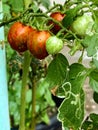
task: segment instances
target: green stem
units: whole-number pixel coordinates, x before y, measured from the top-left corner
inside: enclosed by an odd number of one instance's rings
[[[56,4],[56,5],[52,7],[47,11],[46,10],[46,14],[52,12],[52,10],[53,10],[58,7],[62,7],[62,5],[60,4]]]
[[[83,59],[84,50],[83,48],[82,53],[78,60],[78,63],[82,63]]]
[[[36,118],[35,120],[36,116],[36,81],[35,76],[33,80],[32,93],[32,119],[31,126],[31,130],[35,130],[36,126]]]
[[[10,19],[6,21],[3,21],[0,23],[0,27],[4,26],[8,24],[18,20],[22,18],[23,16],[24,18],[24,14],[25,16],[28,11],[32,11],[32,8],[29,8],[27,9],[22,13],[20,15]]]
[[[25,130],[25,113],[26,99],[26,90],[27,80],[29,69],[31,59],[30,54],[27,50],[24,54],[24,60],[23,69],[22,82],[21,95],[21,101],[20,114],[20,121],[19,130]]]

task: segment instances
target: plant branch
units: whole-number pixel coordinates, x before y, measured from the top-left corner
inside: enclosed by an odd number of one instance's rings
[[[4,26],[17,20],[21,19],[23,16],[24,18],[24,16],[28,11],[32,11],[32,8],[29,8],[27,9],[18,16],[17,16],[6,21],[2,21],[0,24],[0,27]]]

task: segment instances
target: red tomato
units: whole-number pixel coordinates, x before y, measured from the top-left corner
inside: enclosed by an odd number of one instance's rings
[[[35,57],[39,59],[44,59],[47,55],[48,57],[48,54],[46,50],[46,40],[51,36],[49,32],[47,31],[42,30],[44,31],[35,30],[37,31],[34,31],[30,34],[27,45],[29,50],[30,50],[30,51]]]
[[[63,14],[60,12],[54,12],[49,16],[51,17],[59,22],[61,22],[65,16],[65,14]],[[53,28],[50,30],[55,34],[62,28],[57,24],[56,24],[51,20],[50,22],[49,20],[49,25],[53,24]]]
[[[27,44],[28,36],[34,29],[32,27],[24,25],[23,23],[19,22],[15,22],[10,28],[8,34],[8,41],[11,47],[15,50],[19,52],[23,52],[27,50]]]

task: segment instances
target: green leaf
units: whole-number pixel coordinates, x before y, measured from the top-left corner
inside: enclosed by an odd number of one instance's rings
[[[26,96],[26,103],[30,103],[32,100],[32,90],[30,88],[28,91],[27,89]]]
[[[84,130],[93,130],[93,125],[92,121],[85,121],[84,123],[83,121],[82,128]]]
[[[95,55],[94,54],[92,61],[93,59],[93,62],[97,69],[98,69],[98,61],[97,57],[98,59],[97,53],[97,51]]]
[[[63,20],[62,22],[64,27],[68,27],[73,23],[75,16],[76,18],[77,13],[80,9],[82,6],[80,3],[79,5],[74,8],[70,9],[66,11],[66,15]]]
[[[98,82],[96,81],[92,78],[91,77],[89,83],[92,89],[96,92],[98,92]]]
[[[42,78],[39,82],[37,87],[36,90],[37,88],[36,93],[36,99],[38,100],[42,98],[43,101],[43,99],[48,103],[46,104],[51,104],[49,105],[54,106],[55,105],[53,101],[51,96],[51,92],[49,90],[47,86],[47,84],[44,80],[46,79]]]
[[[92,113],[90,114],[90,118],[94,123],[98,124],[98,114]]]
[[[55,104],[52,99],[51,92],[47,89],[45,92],[44,97],[48,104],[50,104],[50,106],[55,106]]]
[[[47,124],[51,123],[50,122],[50,121],[49,117],[46,112],[44,112],[41,117],[42,121],[43,121]]]
[[[98,92],[98,71],[95,70],[91,72],[89,76],[90,76],[90,78],[89,83],[91,88],[96,92]]]
[[[3,13],[8,13],[6,14],[10,13],[10,6],[6,4],[3,4]]]
[[[35,1],[32,1],[32,2],[31,6],[34,12],[36,12],[40,9],[39,8]]]
[[[68,127],[69,129],[72,128],[74,130],[75,130],[79,129],[83,120],[84,116],[84,91],[83,93],[82,88],[79,94],[78,92],[78,94],[79,98],[78,96],[76,103],[75,101],[75,97],[71,95],[69,98],[64,100],[59,109],[58,118],[62,123],[62,124],[64,128]]]
[[[66,78],[66,76],[68,72],[68,67],[69,65],[67,60],[65,56],[64,55],[59,53],[59,54],[56,55],[56,56],[49,65],[47,72],[46,78],[45,81],[45,83],[46,81],[50,89],[53,87],[58,86],[61,84],[62,84],[62,83]]]
[[[16,12],[23,11],[23,9],[24,5],[23,0],[15,1],[17,0],[10,0],[9,3],[11,5],[11,9],[15,12],[18,13]]]
[[[91,113],[87,119],[83,122],[82,127],[83,130],[97,130],[98,128],[98,114],[92,113]]]
[[[15,125],[19,125],[20,118],[19,107],[17,111],[16,109],[16,112],[14,114],[14,119],[15,123],[14,121]]]
[[[64,88],[66,93],[66,88],[67,90],[68,95],[62,103],[59,109],[58,118],[62,123],[64,128],[67,128],[65,127],[71,128],[76,130],[80,128],[82,122],[84,117],[84,93],[83,88],[82,90],[86,77],[86,70],[83,65],[76,63],[72,64],[69,68],[69,91],[68,89],[68,85],[65,85]]]
[[[93,62],[96,67],[98,68],[98,34],[97,33],[91,36],[86,36],[84,40],[83,41],[83,45],[88,48],[86,48],[87,52],[87,55],[90,57],[92,57]]]
[[[83,87],[85,79],[86,79],[86,70],[84,66],[81,64],[76,63],[72,64],[69,68],[69,81],[71,84],[72,85],[71,90],[72,92],[77,94],[78,93],[80,92],[81,88],[82,87]]]
[[[98,0],[91,0],[94,4],[98,5]]]
[[[95,80],[96,81],[98,81],[98,70],[96,69],[90,73],[89,76]]]
[[[87,49],[87,54],[90,58],[90,56],[95,56],[96,52],[97,52],[98,44],[98,34],[95,34],[91,36],[86,36],[83,42],[83,45],[88,47],[87,48],[86,51]]]
[[[3,3],[8,2],[8,0],[2,0]]]
[[[95,33],[96,31],[98,34],[98,10],[95,10],[94,13],[95,17],[94,26]]]
[[[50,0],[41,0],[42,5],[48,9],[49,9],[50,4]]]
[[[98,93],[96,92],[93,93],[93,98],[96,104],[97,103],[98,105]]]

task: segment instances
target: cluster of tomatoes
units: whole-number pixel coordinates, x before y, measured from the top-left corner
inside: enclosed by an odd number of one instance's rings
[[[50,54],[54,55],[55,54],[56,54],[62,49],[64,44],[62,39],[58,38],[56,34],[61,30],[61,26],[53,21],[54,20],[49,20],[48,23],[48,25],[52,25],[52,28],[49,30],[39,30],[28,25],[23,24],[23,23],[18,21],[13,24],[10,28],[8,34],[8,41],[11,47],[15,50],[19,52],[23,52],[27,50],[29,50],[33,56],[39,59],[43,59],[49,55]],[[91,34],[92,27],[94,23],[92,16],[84,14],[84,15],[77,17],[75,21],[73,21],[71,28],[71,29],[75,34],[83,37],[84,36],[87,34]],[[50,15],[51,18],[60,23],[62,23],[63,19],[67,16],[66,15],[60,12],[52,12]]]
[[[61,28],[60,27],[60,26],[55,23],[51,20],[50,20],[48,24],[49,25],[53,24],[53,26],[51,30],[50,31],[46,30],[39,30],[28,25],[26,25],[19,21],[14,22],[10,28],[8,34],[8,41],[11,47],[15,50],[19,52],[23,52],[27,50],[29,50],[33,56],[39,59],[43,59],[49,55],[50,54],[55,54],[59,52],[63,47],[63,41],[55,35]],[[56,20],[60,22],[63,20],[64,16],[65,15],[59,12],[55,12],[50,15],[50,17],[51,17]],[[51,33],[51,32],[54,34],[53,36]]]

